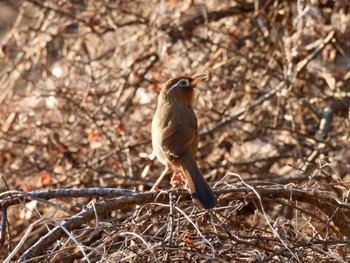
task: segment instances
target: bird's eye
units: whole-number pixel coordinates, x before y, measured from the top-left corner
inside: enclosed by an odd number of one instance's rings
[[[181,81],[180,80],[178,84],[180,85],[178,86],[188,86],[189,84],[188,80],[182,80]]]
[[[176,82],[176,83],[172,85],[167,89],[166,94],[168,94],[174,89],[177,87],[189,87],[190,85],[190,80],[188,79],[180,79],[180,80]]]

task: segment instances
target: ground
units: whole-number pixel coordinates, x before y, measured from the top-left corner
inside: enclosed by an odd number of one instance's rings
[[[65,0],[59,1],[18,0],[0,2],[0,172],[1,235],[0,260],[31,261],[150,262],[170,261],[247,262],[350,262],[350,250],[350,17],[348,1],[222,1],[216,0],[154,1]],[[199,147],[196,162],[218,198],[218,207],[211,210],[201,210],[193,204],[187,189],[172,188],[167,177],[160,186],[162,192],[148,192],[165,167],[152,156],[151,123],[161,85],[167,80],[178,75],[208,74],[208,80],[197,87],[195,108],[199,126]]]

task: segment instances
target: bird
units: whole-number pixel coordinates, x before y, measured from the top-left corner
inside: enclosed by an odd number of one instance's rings
[[[154,153],[160,162],[165,165],[165,169],[153,186],[151,190],[155,191],[159,190],[159,184],[170,169],[177,173],[181,173],[191,193],[193,202],[199,207],[206,209],[214,208],[217,204],[217,199],[198,167],[196,161],[196,155],[198,148],[198,128],[197,119],[192,107],[194,100],[194,88],[201,82],[207,79],[206,74],[191,76],[177,76],[165,82],[161,89],[158,99],[157,107],[152,122],[152,145]]]

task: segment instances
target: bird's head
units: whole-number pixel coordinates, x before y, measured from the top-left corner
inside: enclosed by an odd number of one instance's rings
[[[161,95],[163,99],[171,101],[182,102],[188,105],[192,105],[194,97],[194,89],[197,85],[199,83],[207,79],[207,76],[203,74],[204,75],[186,76],[179,76],[171,79],[166,82],[163,86],[161,91]]]

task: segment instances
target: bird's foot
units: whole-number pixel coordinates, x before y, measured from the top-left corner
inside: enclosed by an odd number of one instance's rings
[[[183,178],[181,174],[179,173],[174,173],[172,176],[170,183],[171,184],[173,188],[183,188],[184,186],[183,182]]]
[[[150,191],[155,192],[160,190],[158,184],[157,184],[153,185],[153,186]]]

